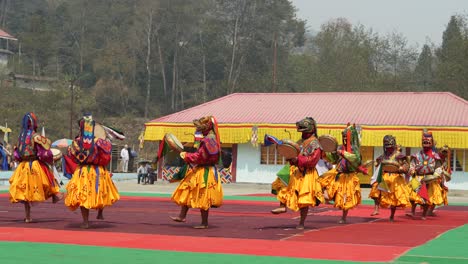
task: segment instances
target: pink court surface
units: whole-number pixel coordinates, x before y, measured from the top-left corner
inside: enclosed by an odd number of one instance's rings
[[[405,216],[405,210],[397,210],[396,221],[392,223],[388,222],[389,210],[382,209],[380,215],[371,217],[372,206],[361,205],[350,211],[347,224],[337,224],[341,212],[329,205],[322,205],[310,209],[305,230],[296,230],[298,213],[290,211],[280,215],[273,215],[269,212],[279,204],[271,201],[256,201],[226,200],[222,207],[210,210],[210,227],[204,230],[193,229],[192,225],[198,224],[200,219],[199,212],[195,210],[190,211],[186,223],[177,223],[170,220],[169,216],[176,216],[179,208],[168,198],[123,196],[114,206],[104,209],[105,220],[92,220],[90,229],[84,230],[79,228],[81,217],[79,210],[71,211],[61,203],[53,204],[49,201],[32,206],[33,223],[23,223],[24,213],[22,204],[9,204],[8,194],[0,194],[0,241],[17,241],[87,245],[158,250],[256,255],[351,261],[392,261],[414,247],[421,245],[449,230],[468,223],[468,207],[458,206],[450,206],[438,208],[436,217],[431,217],[424,221],[419,216],[413,219]],[[95,217],[96,213],[92,212],[90,217]]]

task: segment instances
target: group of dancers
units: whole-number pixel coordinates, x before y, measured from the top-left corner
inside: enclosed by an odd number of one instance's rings
[[[53,159],[50,140],[37,133],[37,119],[34,113],[28,113],[23,117],[22,127],[14,157],[20,162],[10,179],[10,202],[15,203],[23,203],[25,210],[24,222],[31,223],[31,205],[52,198],[53,204],[63,199],[66,205],[71,211],[80,208],[82,217],[81,228],[89,228],[89,211],[93,209],[98,210],[97,219],[104,219],[103,212],[104,208],[115,203],[120,197],[107,168],[111,158],[111,141],[105,136],[98,136],[96,131],[100,124],[95,122],[90,114],[85,114],[79,121],[79,134],[68,148],[65,155],[72,167],[73,174],[66,186],[66,193],[62,196],[59,183],[53,175]],[[298,155],[287,160],[289,164],[285,175],[279,175],[272,185],[272,192],[276,194],[281,206],[270,212],[277,215],[286,212],[288,208],[295,211],[300,211],[300,220],[297,229],[303,229],[309,208],[328,202],[333,202],[334,206],[342,210],[342,216],[338,223],[346,223],[348,211],[361,203],[361,193],[358,173],[367,173],[366,165],[361,161],[360,146],[360,135],[354,125],[347,125],[342,134],[343,144],[332,151],[323,151],[317,132],[317,125],[313,118],[307,117],[296,123],[297,131],[303,135],[297,143],[299,147]],[[370,195],[376,202],[376,209],[373,214],[378,214],[378,207],[391,207],[390,221],[394,221],[394,214],[397,207],[412,207],[412,216],[418,203],[424,208],[423,219],[428,213],[433,215],[433,209],[436,205],[447,204],[447,190],[443,183],[450,177],[449,150],[435,152],[431,133],[423,133],[423,150],[409,159],[399,151],[395,138],[389,135],[384,137],[384,154],[376,160],[377,171],[373,178],[374,183]],[[193,121],[196,130],[192,153],[180,150],[179,156],[185,161],[185,166],[174,176],[173,181],[180,181],[171,198],[180,208],[179,215],[169,217],[176,222],[185,222],[189,208],[200,209],[201,223],[193,228],[202,229],[208,228],[209,209],[219,207],[223,205],[223,189],[217,167],[221,162],[221,144],[217,121],[214,116],[205,116]]]
[[[423,211],[421,219],[425,220],[427,216],[435,216],[434,210],[436,206],[444,205],[448,205],[448,187],[444,184],[451,180],[451,151],[447,145],[437,149],[431,132],[423,131],[422,140],[422,150],[410,156],[405,156],[400,150],[394,137],[390,135],[386,135],[383,140],[383,146],[384,152],[377,160],[378,170],[373,178],[372,187],[369,197],[373,199],[375,204],[374,211],[371,215],[379,215],[379,206],[391,208],[390,221],[394,221],[394,216],[396,207],[411,207],[411,212],[406,215],[414,218],[417,205],[421,206]],[[399,170],[393,170],[396,166]]]
[[[17,147],[14,153],[14,158],[20,163],[9,180],[10,186],[9,190],[11,203],[24,203],[25,213],[24,223],[30,223],[34,220],[31,217],[31,205],[52,198],[52,203],[56,203],[64,198],[65,205],[73,211],[80,208],[83,221],[81,225],[82,228],[89,228],[89,209],[98,209],[97,219],[104,219],[103,213],[104,207],[111,205],[121,198],[111,178],[111,174],[106,168],[110,161],[112,144],[108,138],[96,135],[96,126],[100,125],[95,122],[90,114],[85,114],[79,121],[79,133],[68,148],[67,159],[73,173],[72,177],[66,186],[66,196],[60,192],[60,183],[54,175],[54,159],[51,149],[51,140],[37,133],[37,116],[31,111],[23,117],[21,130],[18,140]]]
[[[272,193],[276,194],[281,206],[271,211],[274,215],[286,212],[287,208],[300,212],[300,218],[297,229],[303,229],[309,207],[317,206],[322,203],[332,203],[337,208],[342,209],[342,215],[338,223],[345,223],[349,210],[361,203],[361,193],[358,173],[368,174],[368,165],[374,164],[375,170],[371,180],[372,188],[368,196],[374,200],[375,208],[371,215],[379,215],[379,207],[390,208],[389,222],[394,222],[396,207],[404,208],[411,207],[411,212],[408,216],[415,217],[415,211],[418,204],[423,210],[421,219],[425,220],[427,215],[435,216],[434,210],[436,206],[448,204],[447,197],[448,189],[444,184],[451,179],[450,158],[450,149],[446,146],[436,151],[433,137],[431,132],[423,131],[422,142],[422,150],[412,156],[407,156],[401,152],[394,136],[386,135],[383,139],[383,153],[374,161],[364,162],[360,153],[360,134],[354,125],[347,125],[342,134],[342,146],[326,151],[320,146],[321,138],[317,136],[317,128],[315,120],[311,117],[307,117],[296,123],[297,131],[302,133],[302,137],[297,143],[300,147],[300,151],[297,157],[288,159],[289,163],[289,173],[283,178],[280,170],[277,179],[272,183]]]

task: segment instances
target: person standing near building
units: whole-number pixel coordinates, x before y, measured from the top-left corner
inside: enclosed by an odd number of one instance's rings
[[[97,219],[104,220],[103,212],[104,208],[111,205],[121,198],[111,178],[111,174],[106,168],[110,162],[112,145],[102,127],[93,120],[91,114],[87,113],[83,117],[79,122],[80,133],[74,140],[68,151],[68,156],[78,165],[74,171],[71,179],[66,186],[67,193],[65,204],[69,209],[73,211],[80,208],[83,221],[80,227],[85,229],[89,228],[89,210],[94,209],[98,210]]]
[[[303,229],[308,212],[310,206],[317,206],[324,201],[321,187],[318,181],[319,175],[316,166],[322,155],[322,151],[317,136],[315,120],[311,117],[306,117],[296,123],[297,131],[302,133],[301,139],[298,143],[301,150],[297,157],[288,160],[290,164],[290,175],[288,184],[286,188],[280,188],[278,193],[277,198],[282,206],[272,211],[272,213],[277,214],[286,212],[286,207],[296,211],[300,211],[300,220],[297,229]]]
[[[18,166],[9,180],[10,186],[9,190],[11,203],[16,203],[20,202],[24,204],[25,212],[24,222],[28,223],[33,222],[30,213],[31,207],[31,203],[36,202],[42,202],[52,197],[52,202],[57,203],[62,197],[60,193],[59,183],[54,178],[52,170],[53,162],[53,156],[50,150],[51,142],[48,138],[44,137],[37,133],[37,119],[35,113],[31,112],[23,116],[22,127],[18,140],[18,144],[14,152],[15,159],[20,162]]]
[[[204,138],[196,144],[196,151],[192,153],[186,152],[181,152],[180,157],[184,160],[186,164],[180,172],[181,179],[177,178],[172,180],[180,180],[180,183],[172,195],[171,199],[178,205],[182,207],[178,217],[170,217],[173,221],[180,222],[185,222],[187,213],[190,208],[196,208],[200,209],[201,215],[201,224],[193,227],[199,229],[204,229],[208,228],[208,223],[209,209],[220,207],[223,202],[223,191],[221,183],[221,176],[218,172],[216,166],[220,162],[221,152],[221,145],[219,137],[217,121],[214,116],[206,116],[193,121],[196,128],[196,132],[201,132]]]
[[[121,158],[122,168],[122,172],[128,172],[128,166],[130,154],[128,150],[128,145],[125,145],[122,149],[120,154]]]

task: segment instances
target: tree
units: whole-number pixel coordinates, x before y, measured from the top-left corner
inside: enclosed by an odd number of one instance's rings
[[[411,83],[412,76],[411,75],[413,66],[415,62],[417,57],[417,53],[415,47],[409,47],[406,38],[401,33],[393,32],[387,36],[388,45],[389,48],[386,53],[385,60],[387,66],[386,71],[390,76],[390,82],[395,90],[404,90],[407,85]]]
[[[364,90],[369,85],[377,64],[375,47],[377,42],[371,30],[367,30],[360,25],[354,27],[345,19],[340,18],[330,21],[322,25],[321,29],[313,39],[313,52],[317,58],[317,67],[318,73],[315,81],[321,90],[329,91],[333,91],[337,89],[358,90]]]
[[[467,38],[462,33],[463,28],[462,25],[463,19],[460,17],[452,16],[443,34],[442,46],[437,50],[436,54],[439,62],[437,66],[437,75],[440,88],[446,89],[462,96],[463,97],[468,98],[468,92],[466,91],[468,88],[467,69],[468,65],[467,61],[468,57],[467,50],[468,52]]]
[[[415,76],[418,84],[421,85],[426,91],[426,88],[432,85],[433,77],[434,77],[433,66],[433,56],[430,47],[426,44],[425,44],[419,56],[415,70]]]

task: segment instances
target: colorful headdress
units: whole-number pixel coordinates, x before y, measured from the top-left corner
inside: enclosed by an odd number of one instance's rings
[[[316,121],[311,117],[307,117],[297,122],[296,123],[297,131],[299,132],[316,134]]]
[[[422,146],[425,147],[429,147],[433,148],[435,145],[435,143],[433,137],[432,132],[427,131],[427,129],[425,129],[423,130],[422,139]]]
[[[355,124],[351,125],[348,123],[346,128],[343,130],[342,134],[346,148],[345,150],[349,152],[358,151],[359,151],[360,147],[360,136]]]
[[[439,149],[439,153],[445,158],[446,162],[446,169],[448,173],[452,173],[451,166],[451,149],[447,146],[449,145],[445,145]]]
[[[80,147],[84,150],[90,150],[92,151],[94,143],[94,132],[95,122],[92,117],[93,116],[89,113],[84,113],[83,118],[79,121],[80,131]]]
[[[218,124],[216,118],[213,116],[206,116],[199,119],[194,120],[193,122],[196,127],[196,130],[202,132],[204,136],[205,135],[206,135],[211,131],[213,131],[215,135],[218,149],[220,154],[219,157],[219,162],[222,163],[221,150],[221,144],[220,137],[218,129]]]
[[[193,120],[193,124],[196,126],[196,130],[201,132],[205,135],[211,130],[213,129],[213,117],[211,116],[204,116],[206,117],[201,117],[203,118]]]
[[[18,141],[18,146],[19,144],[18,151],[21,157],[22,156],[23,156],[26,146],[30,144],[32,135],[37,131],[37,118],[33,112],[28,112],[30,113],[25,114],[22,120],[22,125],[21,130]]]
[[[215,133],[216,138],[218,145],[218,147],[221,153],[221,144],[219,132],[218,128],[218,124],[216,118],[213,116],[211,116],[211,120],[213,132]]]

